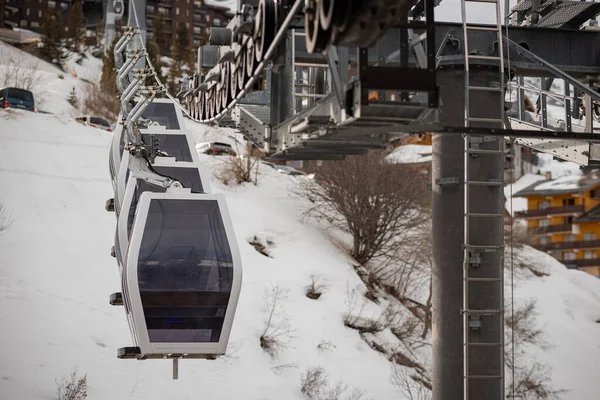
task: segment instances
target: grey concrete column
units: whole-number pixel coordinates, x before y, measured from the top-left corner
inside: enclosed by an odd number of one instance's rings
[[[433,349],[432,374],[433,400],[463,400],[463,318],[461,312],[463,308],[464,222],[464,189],[463,185],[464,159],[464,138],[455,134],[433,134],[433,144],[432,187],[434,267],[432,289],[433,319],[432,339]],[[445,125],[462,126],[464,117],[464,96],[463,71],[439,71],[441,119]],[[469,355],[470,375],[497,375],[503,372],[503,349],[499,347],[472,347]],[[503,299],[502,282],[471,282],[469,286],[469,309],[502,309]],[[503,218],[471,218],[470,229],[470,245],[503,245]],[[503,187],[475,186],[470,189],[471,212],[503,214]],[[482,154],[470,160],[470,180],[483,181],[503,179],[503,155]],[[497,92],[471,92],[471,117],[500,118],[501,97]],[[501,343],[503,338],[503,317],[483,315],[481,330],[468,330],[469,342]],[[502,277],[502,251],[481,254],[481,266],[469,268],[469,276],[487,278]],[[472,380],[469,389],[469,399],[502,400],[502,382],[498,380]],[[471,74],[471,84],[479,86],[486,86],[499,78],[498,72],[487,70]],[[435,180],[442,178],[458,178],[459,184],[438,185]],[[492,141],[480,146],[485,149],[498,149],[498,141]],[[497,123],[477,123],[481,126],[498,127]]]

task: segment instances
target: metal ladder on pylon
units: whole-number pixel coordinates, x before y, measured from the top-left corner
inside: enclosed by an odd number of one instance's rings
[[[463,272],[463,342],[464,358],[463,371],[465,400],[486,398],[496,400],[496,396],[490,397],[481,396],[485,391],[482,387],[500,386],[490,391],[499,395],[498,399],[504,398],[504,286],[503,271],[504,243],[504,169],[505,143],[504,138],[464,134],[464,236],[463,249],[464,253]],[[504,62],[500,0],[461,0],[465,63],[464,71],[465,127],[484,124],[504,127]],[[477,60],[493,60],[499,63],[498,86],[494,87],[473,84],[470,74],[471,63]],[[492,118],[485,118],[471,115],[470,95],[481,96],[483,92],[498,94],[500,102],[499,116]],[[474,31],[496,33],[498,45],[496,56],[470,54],[467,35]],[[496,10],[496,26],[474,25],[467,21],[467,6],[473,3],[494,5]],[[499,176],[493,177],[482,172],[486,162],[499,162]],[[496,207],[493,201],[482,206],[481,201],[473,202],[471,197],[477,198],[478,193],[480,198],[498,199]],[[481,235],[482,226],[500,230],[494,235]],[[491,286],[497,295],[494,302],[484,295]],[[471,234],[474,229],[478,234]],[[495,330],[489,333],[486,329]]]

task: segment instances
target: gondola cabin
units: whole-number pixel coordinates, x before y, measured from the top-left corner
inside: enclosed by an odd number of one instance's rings
[[[155,99],[144,112],[142,117],[152,122],[149,130],[163,131],[181,131],[185,129],[185,122],[181,110],[172,103],[171,99]],[[110,171],[113,182],[113,186],[116,187],[116,176],[119,172],[125,145],[127,140],[124,135],[124,128],[121,122],[124,117],[120,114],[117,121],[118,121],[111,144],[109,159]]]
[[[179,162],[195,163],[199,163],[199,155],[195,148],[195,142],[190,132],[186,131],[169,131],[163,130],[156,133],[151,130],[141,130],[142,141],[147,144],[152,143],[152,137],[158,141],[161,155],[155,159],[155,163],[159,163],[161,159],[166,158]],[[122,156],[122,161],[114,183],[115,189],[115,210],[118,216],[122,205],[122,201],[130,173],[129,166],[129,160],[130,154],[125,151]]]
[[[133,177],[128,180],[126,189],[124,193],[122,207],[118,217],[117,226],[117,234],[115,246],[115,250],[118,258],[126,253],[130,238],[131,228],[139,199],[142,193],[147,192],[165,193],[166,188],[150,184],[141,179],[133,178]],[[185,188],[190,189],[192,193],[211,193],[210,188],[204,168],[199,163],[183,162],[175,162],[170,158],[165,160],[162,158],[157,158],[153,168],[158,174],[167,176],[179,182]]]
[[[214,358],[225,353],[240,293],[242,274],[240,256],[228,210],[223,195],[190,193],[188,189],[171,189],[165,193],[144,192],[140,196],[132,228],[131,237],[123,272],[123,299],[129,312],[130,323],[135,346],[118,349],[118,357],[139,359],[158,358]]]

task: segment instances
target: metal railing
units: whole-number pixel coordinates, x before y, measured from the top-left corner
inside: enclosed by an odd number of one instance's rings
[[[555,242],[543,244],[535,244],[531,246],[541,251],[558,250],[584,249],[596,249],[600,248],[600,240],[577,240],[575,241],[567,241]]]
[[[518,77],[507,84],[510,93],[516,90],[516,98],[512,96],[513,105],[507,113],[508,118],[513,122],[518,122],[532,128],[551,131],[570,131],[577,132],[600,131],[600,128],[594,126],[593,107],[592,102],[586,94],[582,99],[575,96],[570,84],[563,80],[555,80],[555,82],[561,82],[563,86],[563,94],[544,89],[542,85],[546,82],[544,78],[539,79],[540,87],[526,81],[524,77]],[[582,103],[586,103],[586,116],[579,118],[574,113],[573,105]],[[525,97],[530,100],[536,111],[526,111]],[[561,115],[548,109],[550,105],[558,107]]]
[[[515,212],[515,218],[527,218],[544,217],[548,217],[554,215],[563,215],[576,214],[585,212],[584,205],[567,205],[569,206],[551,207],[540,209],[535,209],[517,212]]]
[[[540,235],[560,233],[568,233],[573,231],[573,225],[569,223],[569,224],[552,225],[546,226],[542,226],[529,229],[532,234],[536,235]]]

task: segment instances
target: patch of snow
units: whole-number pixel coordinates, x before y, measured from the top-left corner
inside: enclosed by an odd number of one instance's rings
[[[580,165],[572,162],[566,161],[561,161],[555,160],[553,155],[545,153],[537,153],[540,163],[538,166],[534,167],[534,172],[538,172],[543,175],[545,175],[547,171],[551,173],[553,179],[569,175],[581,175],[582,173]]]
[[[389,163],[417,163],[432,162],[432,145],[418,145],[410,144],[400,146],[393,150],[386,158]]]
[[[520,178],[513,184],[508,184],[504,189],[504,194],[506,198],[506,209],[513,217],[515,212],[525,211],[528,209],[527,198],[516,197],[512,197],[512,214],[511,211],[511,188],[513,196],[520,191],[536,182],[541,180],[545,180],[545,176],[541,175],[533,174],[525,174]]]
[[[535,191],[554,190],[571,190],[579,188],[581,184],[581,176],[563,176],[558,178],[542,183],[538,185],[534,188]]]

